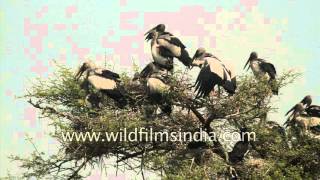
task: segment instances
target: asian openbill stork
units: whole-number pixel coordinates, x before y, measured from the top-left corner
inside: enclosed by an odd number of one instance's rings
[[[84,83],[85,87],[84,87],[88,94],[89,86],[90,85],[92,85],[95,89],[99,90],[102,94],[106,95],[116,101],[117,106],[121,108],[123,108],[126,104],[127,106],[127,99],[126,99],[124,90],[120,85],[120,77],[118,74],[103,68],[99,68],[93,63],[89,61],[85,62],[84,62],[78,71],[75,76],[76,80],[80,80],[79,79],[85,72],[85,76]]]
[[[211,54],[206,52],[207,51],[203,48],[199,48],[196,52],[193,58],[193,62],[192,65],[195,66],[199,66],[201,69],[197,78],[195,85],[195,91],[197,91],[197,97],[204,97],[208,96],[211,91],[214,90],[215,85],[221,86],[231,95],[235,93],[236,87],[236,78],[235,74],[222,63],[218,58]]]
[[[320,106],[316,105],[312,105],[312,97],[309,95],[306,96],[302,99],[300,103],[302,103],[304,107],[304,111],[310,116],[315,117],[320,117]],[[292,111],[293,111],[295,107],[292,107],[286,114],[286,116]]]
[[[289,112],[292,112],[288,119],[284,124],[286,126],[290,125],[293,123],[295,123],[302,127],[304,131],[305,131],[311,128],[316,128],[320,126],[320,117],[314,116],[312,116],[308,114],[306,114],[304,105],[303,103],[299,103],[295,105]]]
[[[252,52],[244,67],[244,70],[248,65],[247,71],[250,67],[253,72],[254,75],[259,78],[268,75],[269,81],[270,85],[271,84],[271,88],[274,95],[278,95],[278,87],[276,87],[276,85],[272,84],[272,82],[276,80],[276,70],[273,64],[270,63],[263,59],[259,58],[256,52]],[[249,62],[250,64],[248,67]]]
[[[171,34],[172,33],[165,32],[165,26],[164,24],[160,24],[150,30],[146,33],[145,32],[146,37],[146,41],[151,39],[151,51],[154,61],[168,70],[174,69],[173,68],[173,58],[176,58],[184,64],[184,65],[189,67],[191,65],[192,61],[186,49],[186,46],[176,37]]]
[[[139,79],[144,83],[148,97],[150,97],[151,101],[159,105],[162,112],[169,114],[172,112],[172,107],[170,102],[166,97],[165,99],[165,94],[170,88],[170,87],[167,83],[166,78],[167,80],[168,73],[166,69],[161,67],[156,63],[155,62],[151,62],[141,71],[139,75],[136,75],[135,79]]]
[[[233,148],[231,152],[228,152],[229,160],[232,163],[237,163],[243,160],[244,157],[247,152],[248,152],[249,148],[249,134],[247,130],[247,128],[243,127],[244,128],[240,128],[240,136],[241,140],[236,143]]]

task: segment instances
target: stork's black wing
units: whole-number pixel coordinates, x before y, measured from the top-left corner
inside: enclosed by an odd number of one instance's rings
[[[314,105],[310,105],[312,106],[307,107],[305,110],[309,116],[316,117],[320,117],[320,106]]]
[[[167,41],[171,44],[173,44],[177,46],[183,48],[181,49],[185,49],[186,47],[178,38],[174,36],[162,35],[157,38],[159,39],[163,39]]]
[[[164,57],[170,58],[174,58],[174,54],[169,50],[166,48],[162,46],[160,46],[159,49],[159,54]]]
[[[270,77],[270,79],[275,79],[276,75],[276,70],[273,64],[270,63],[265,61],[266,60],[260,59],[259,59],[261,63],[260,64],[261,69],[265,72],[267,72]]]
[[[210,67],[209,65],[205,65],[200,71],[195,84],[195,90],[197,93],[197,97],[204,97],[208,96],[210,92],[219,81],[223,81],[222,80],[218,75],[211,71]]]
[[[294,110],[296,106],[294,106],[284,115],[287,116],[290,112],[294,111]]]
[[[140,73],[141,78],[145,78],[149,77],[149,76],[157,71],[157,69],[155,65],[153,64],[155,63],[149,63]]]
[[[102,75],[103,77],[111,79],[116,80],[120,78],[119,74],[113,72],[108,70],[102,70]]]
[[[248,150],[249,148],[249,143],[247,142],[240,141],[236,143],[235,146],[234,146],[232,151],[228,153],[229,157],[229,161],[233,163],[235,163],[239,162],[243,160],[244,156]]]
[[[239,162],[243,160],[245,154],[248,152],[249,148],[249,134],[245,133],[247,132],[247,128],[241,128],[240,137],[241,137],[241,141],[237,142],[233,148],[231,152],[229,152],[229,160],[230,162],[235,163]]]

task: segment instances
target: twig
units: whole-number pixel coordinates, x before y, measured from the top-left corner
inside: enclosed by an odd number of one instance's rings
[[[48,111],[50,113],[58,115],[61,117],[63,117],[73,121],[80,121],[80,119],[73,116],[67,113],[59,112],[53,108],[51,107],[46,106],[46,107],[41,106],[39,103],[34,103],[30,98],[28,101],[29,105],[30,104],[34,107],[38,109],[40,109],[44,111],[44,112]]]
[[[142,177],[143,180],[145,180],[144,171],[143,172],[144,158],[145,148],[144,148],[141,160],[140,168]]]
[[[77,176],[79,171],[85,166],[87,162],[91,160],[91,158],[89,158],[85,160],[73,173],[68,179],[69,180],[70,180],[76,177]]]

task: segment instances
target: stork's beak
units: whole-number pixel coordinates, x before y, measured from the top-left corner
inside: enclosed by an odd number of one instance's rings
[[[154,31],[155,31],[157,26],[154,27],[144,34],[145,35],[147,35]]]
[[[250,58],[249,58],[246,63],[243,69],[245,69],[248,65],[247,72],[250,67],[249,65],[248,67],[249,61],[250,63]]]
[[[75,79],[78,80],[79,80],[80,76],[81,77],[85,70],[85,64],[83,64],[79,69],[75,76]]]
[[[197,59],[199,55],[198,52],[199,51],[196,51],[192,59],[193,61]]]
[[[151,29],[143,35],[147,36],[145,38],[146,42],[147,41],[151,40],[153,37],[153,36],[154,35],[150,34],[156,30],[156,27],[155,27]]]
[[[294,106],[284,115],[287,116],[290,112],[294,111],[296,106]]]

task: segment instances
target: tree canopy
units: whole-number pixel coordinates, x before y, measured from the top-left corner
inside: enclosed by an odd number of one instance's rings
[[[157,104],[152,102],[147,96],[143,84],[133,82],[131,77],[125,73],[121,74],[121,84],[127,91],[127,95],[130,100],[128,105],[124,108],[118,108],[113,100],[96,92],[99,97],[103,97],[100,107],[87,106],[86,95],[79,82],[74,79],[74,70],[58,64],[54,76],[47,79],[38,79],[22,98],[28,101],[31,105],[39,110],[42,120],[49,121],[55,130],[50,135],[61,143],[57,154],[46,157],[44,153],[36,149],[29,157],[11,156],[13,160],[18,161],[20,165],[25,171],[22,177],[77,179],[85,177],[84,169],[97,166],[104,166],[104,160],[113,157],[117,158],[117,167],[124,166],[128,169],[139,171],[149,170],[154,172],[165,179],[215,179],[221,178],[262,179],[295,179],[320,177],[320,140],[309,135],[298,133],[299,129],[295,128],[284,129],[279,123],[284,117],[267,121],[267,114],[277,110],[271,104],[272,92],[266,79],[256,79],[251,75],[244,75],[237,78],[237,92],[230,97],[226,92],[206,98],[195,98],[192,81],[187,71],[183,72],[175,71],[168,81],[170,88],[165,94],[166,99],[174,106],[173,111],[170,115],[156,111]],[[68,132],[102,132],[101,137],[106,138],[104,132],[118,132],[124,129],[129,132],[133,132],[137,128],[145,128],[147,132],[151,127],[155,132],[172,131],[183,131],[196,132],[200,127],[208,133],[220,130],[214,124],[222,119],[236,129],[245,127],[250,131],[256,133],[256,141],[250,141],[248,152],[241,161],[232,161],[226,148],[219,139],[205,142],[205,146],[198,148],[187,148],[191,145],[189,141],[147,141],[144,136],[140,141],[65,141],[62,134]],[[287,72],[278,76],[276,84],[280,89],[293,82],[298,75],[292,72]]]

